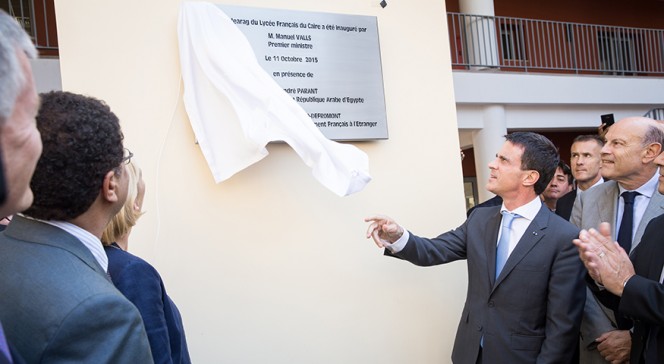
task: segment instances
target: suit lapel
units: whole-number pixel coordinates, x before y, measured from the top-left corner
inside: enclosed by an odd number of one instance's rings
[[[661,277],[662,269],[664,262],[664,255],[654,252],[650,252],[650,249],[647,250],[648,255],[646,259],[648,259],[647,272],[647,278],[654,280],[659,282]]]
[[[609,222],[611,226],[612,231],[611,233],[614,240],[616,237],[616,233],[615,229],[617,209],[617,200],[619,193],[619,189],[617,183],[614,181],[607,181],[611,186],[605,189],[603,197],[599,198],[596,202],[597,209],[596,213],[599,218],[596,224],[592,227],[596,229],[601,222]]]
[[[512,252],[509,256],[499,276],[496,280],[492,290],[493,291],[518,264],[541,240],[545,235],[544,231],[548,224],[548,218],[547,214],[551,214],[547,207],[543,204],[538,213],[528,227]],[[494,271],[495,273],[495,261],[494,264]],[[495,260],[495,251],[494,253],[494,262]]]
[[[488,280],[493,286],[495,278],[496,251],[498,235],[502,218],[500,211],[500,207],[487,221],[484,239],[488,270],[487,269]]]
[[[13,218],[11,223],[4,232],[7,236],[30,243],[45,245],[65,250],[72,254],[98,273],[106,277],[106,273],[94,257],[88,248],[82,242],[72,235],[59,228],[40,221],[29,219],[18,215]]]
[[[664,196],[656,190],[650,199],[648,205],[640,222],[634,237],[634,242],[632,251],[639,244],[644,232],[646,227],[650,220],[664,213]]]
[[[630,257],[633,261],[636,273],[645,277],[656,281],[660,281],[663,265],[664,267],[664,254],[657,253],[662,249],[662,242],[660,238],[664,232],[664,225],[661,224],[664,222],[664,215],[654,220],[649,228],[648,235],[645,235],[643,241],[638,247],[634,249]]]

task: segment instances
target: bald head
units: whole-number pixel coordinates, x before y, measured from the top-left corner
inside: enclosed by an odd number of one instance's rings
[[[620,120],[610,127],[605,136],[606,142],[602,150],[602,175],[606,178],[617,181],[620,185],[629,190],[637,189],[648,181],[655,174],[657,167],[654,161],[662,149],[664,142],[664,131],[660,124],[653,119],[642,117],[629,117]]]

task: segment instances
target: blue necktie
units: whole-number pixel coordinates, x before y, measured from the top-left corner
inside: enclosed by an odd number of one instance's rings
[[[511,213],[507,211],[501,211],[502,215],[503,213],[501,232],[501,236],[498,242],[496,254],[496,267],[495,278],[497,279],[505,264],[509,256],[509,242],[512,224],[515,218],[519,217],[519,215]]]
[[[641,194],[634,191],[626,191],[621,194],[624,201],[624,205],[623,214],[620,227],[617,238],[620,246],[629,254],[631,249],[632,241],[633,222],[635,197]]]
[[[1,324],[0,325],[0,355],[4,355],[10,363],[13,363],[12,358],[8,345],[4,332],[4,331]]]

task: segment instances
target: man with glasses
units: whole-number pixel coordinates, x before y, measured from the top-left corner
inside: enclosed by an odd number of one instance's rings
[[[152,358],[146,334],[138,311],[112,284],[106,272],[108,263],[100,238],[106,225],[125,203],[128,186],[125,166],[132,154],[122,146],[123,137],[117,118],[105,104],[95,99],[65,92],[52,92],[43,95],[37,123],[43,142],[43,152],[31,181],[34,198],[33,205],[22,214],[16,215],[0,238],[0,317],[8,337],[16,349],[27,362],[152,363]]]

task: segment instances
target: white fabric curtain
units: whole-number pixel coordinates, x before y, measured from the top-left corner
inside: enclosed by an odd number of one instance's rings
[[[265,146],[272,141],[283,141],[289,144],[312,171],[313,175],[320,183],[341,197],[360,191],[371,179],[368,170],[368,158],[366,154],[354,146],[335,142],[324,137],[307,114],[260,66],[246,37],[220,8],[210,3],[200,2],[183,2],[180,9],[178,29],[180,60],[184,85],[184,104],[198,142],[217,183],[226,180],[239,171],[260,160],[268,154]],[[238,120],[222,117],[229,104],[235,112]]]

